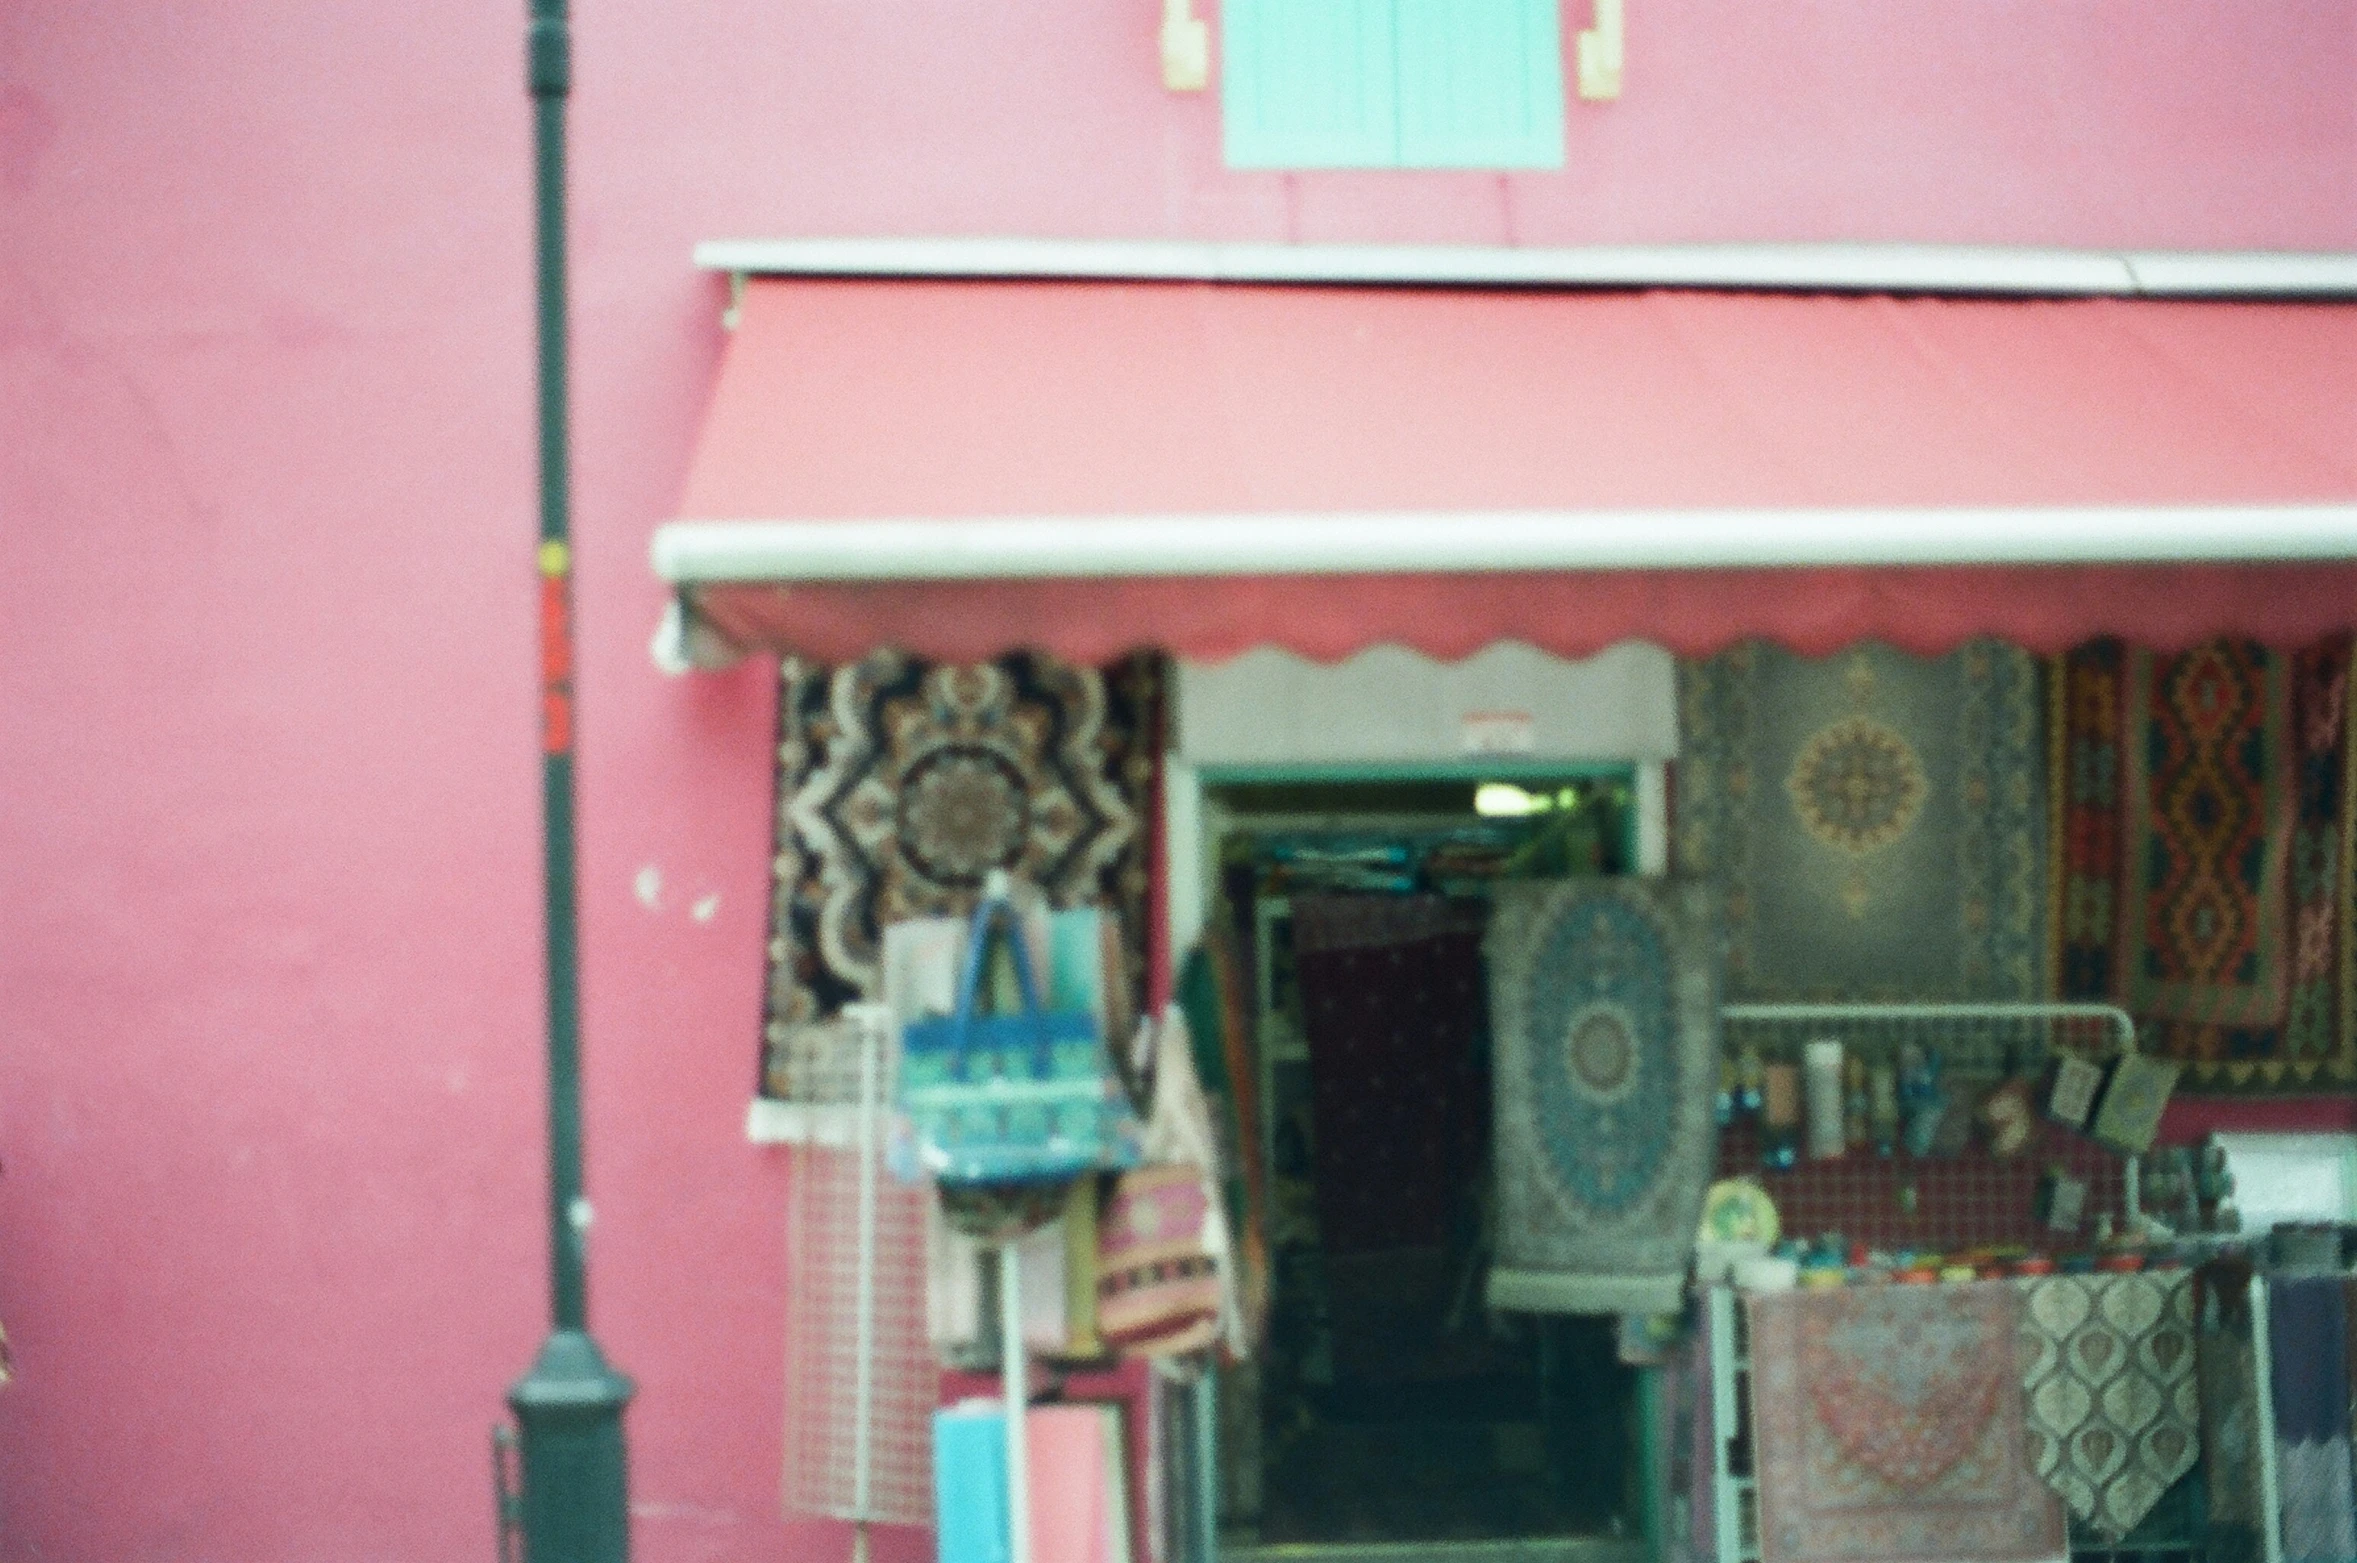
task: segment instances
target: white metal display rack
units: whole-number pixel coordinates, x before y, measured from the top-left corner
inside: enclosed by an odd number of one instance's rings
[[[891,1019],[882,1005],[849,1005],[840,1041],[809,1085],[811,1097],[793,1121],[788,1258],[796,1289],[788,1313],[784,1498],[789,1511],[851,1522],[855,1563],[864,1563],[871,1525],[923,1525],[932,1519],[931,1417],[940,1379],[925,1334],[925,1206],[931,1191],[894,1180],[883,1167],[890,1116]]]

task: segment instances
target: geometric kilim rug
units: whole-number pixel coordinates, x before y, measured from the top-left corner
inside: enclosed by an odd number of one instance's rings
[[[2058,856],[2055,972],[2061,997],[2112,1000],[2135,1018],[2140,1053],[2181,1063],[2186,1090],[2277,1093],[2342,1088],[2357,1081],[2357,1004],[2352,1004],[2351,699],[2351,637],[2338,635],[2289,651],[2241,639],[2215,639],[2176,653],[2154,653],[2100,640],[2065,654],[2054,668],[2053,772]]]

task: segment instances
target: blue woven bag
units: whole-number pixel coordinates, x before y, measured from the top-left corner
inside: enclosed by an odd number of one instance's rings
[[[913,1131],[917,1170],[943,1184],[1046,1182],[1137,1164],[1142,1131],[1093,1015],[1043,1009],[1026,944],[1007,901],[989,898],[976,909],[970,931],[953,1015],[912,1021],[903,1029],[896,1098]],[[978,998],[993,938],[1004,932],[1013,958],[1022,1008],[1010,1014],[979,1014]]]

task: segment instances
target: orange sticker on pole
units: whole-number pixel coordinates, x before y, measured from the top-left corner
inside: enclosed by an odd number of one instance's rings
[[[542,581],[541,604],[541,645],[544,754],[553,755],[570,754],[573,741],[569,550],[563,542],[551,541],[542,543],[539,558]]]

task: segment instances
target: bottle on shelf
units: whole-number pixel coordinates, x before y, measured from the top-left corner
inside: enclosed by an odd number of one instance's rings
[[[1762,1065],[1761,1143],[1763,1164],[1771,1170],[1788,1170],[1797,1164],[1802,1122],[1801,1068],[1796,1064],[1780,1062]]]
[[[1876,1155],[1887,1158],[1895,1153],[1900,1122],[1898,1076],[1896,1066],[1885,1058],[1872,1063],[1868,1077],[1868,1114],[1869,1130]]]
[[[1763,1111],[1765,1086],[1765,1066],[1757,1043],[1747,1042],[1738,1055],[1735,1110],[1738,1117],[1751,1118]]]
[[[1844,1061],[1844,1135],[1846,1146],[1851,1152],[1863,1152],[1869,1144],[1871,1110],[1868,1066],[1864,1057],[1853,1050]]]

